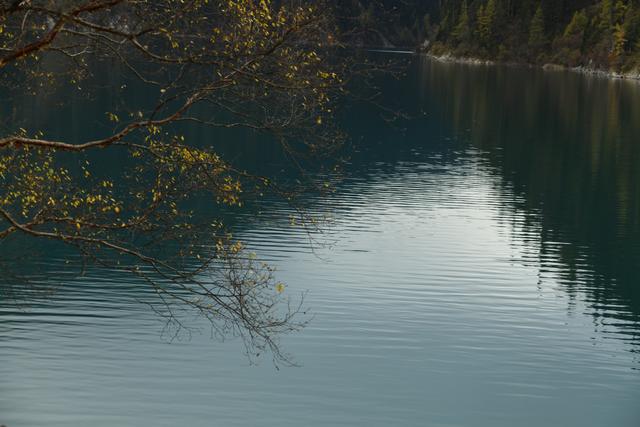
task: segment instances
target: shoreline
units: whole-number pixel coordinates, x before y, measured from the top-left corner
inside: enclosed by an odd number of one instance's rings
[[[576,73],[614,80],[621,80],[632,81],[640,83],[640,69],[630,73],[620,73],[608,70],[593,68],[586,66],[569,67],[559,64],[548,63],[546,64],[533,64],[525,62],[511,61],[500,61],[476,58],[474,57],[462,57],[456,56],[450,53],[439,55],[434,54],[428,51],[417,51],[418,54],[426,56],[439,62],[471,65],[486,66],[504,65],[509,66],[522,66],[541,69],[547,71],[568,71]]]

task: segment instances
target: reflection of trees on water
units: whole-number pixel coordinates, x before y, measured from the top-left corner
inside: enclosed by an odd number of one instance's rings
[[[435,109],[444,121],[451,122],[456,133],[468,137],[473,145],[482,149],[488,166],[500,177],[498,190],[510,215],[504,217],[515,219],[512,231],[531,243],[531,252],[537,255],[542,271],[556,270],[555,263],[562,264],[560,280],[570,297],[583,289],[595,313],[603,304],[626,307],[617,316],[635,321],[640,317],[640,200],[640,143],[640,83],[599,79],[564,72],[436,64],[426,59],[419,68],[428,95],[439,102]]]

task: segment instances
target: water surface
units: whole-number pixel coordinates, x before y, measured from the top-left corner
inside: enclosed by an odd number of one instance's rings
[[[0,303],[0,421],[9,427],[136,426],[515,426],[640,426],[640,158],[640,85],[566,73],[504,67],[478,67],[437,63],[416,57],[406,78],[382,82],[388,100],[413,118],[389,125],[371,108],[359,105],[345,112],[343,122],[352,139],[345,175],[332,196],[310,196],[303,202],[311,211],[333,217],[333,223],[318,238],[330,245],[311,247],[306,232],[290,225],[288,205],[273,200],[263,215],[235,218],[236,232],[262,258],[275,265],[291,296],[307,291],[305,304],[314,315],[308,328],[283,340],[283,347],[302,366],[276,370],[268,357],[250,367],[239,342],[212,340],[206,324],[196,319],[190,324],[201,331],[172,341],[162,334],[163,322],[142,302],[154,295],[130,277],[90,268],[84,276],[64,280],[48,298],[17,298],[6,283]],[[56,113],[26,99],[16,111],[34,115],[55,130],[79,138],[92,131],[82,126],[83,110],[66,111],[77,125],[65,129]],[[247,163],[267,160],[276,169],[280,160],[256,141],[239,140]],[[38,259],[40,269],[50,275],[67,272],[59,260],[66,254],[56,253]]]

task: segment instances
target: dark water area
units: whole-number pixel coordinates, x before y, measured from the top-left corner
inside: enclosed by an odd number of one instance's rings
[[[233,230],[259,257],[274,265],[290,296],[306,292],[305,306],[313,313],[308,328],[284,338],[282,345],[301,366],[275,370],[268,357],[251,367],[238,340],[213,340],[206,322],[195,318],[188,321],[200,331],[171,340],[163,332],[163,321],[143,303],[154,300],[154,293],[130,276],[91,267],[80,277],[61,261],[69,255],[57,249],[23,247],[39,256],[15,258],[17,269],[38,271],[40,281],[63,276],[46,297],[23,292],[19,298],[9,278],[0,283],[0,423],[9,426],[302,426],[541,426],[640,426],[640,169],[640,84],[524,68],[445,64],[415,56],[405,77],[380,82],[385,104],[404,111],[409,118],[388,123],[375,108],[360,104],[344,111],[340,119],[349,136],[343,175],[331,195],[310,194],[301,201],[310,212],[331,219],[322,233],[311,234],[290,224],[291,206],[277,199],[265,201],[259,216],[254,209],[233,213]],[[5,107],[5,117],[21,118],[72,140],[99,137],[103,123],[88,124],[88,116],[122,102],[117,96],[78,101],[58,110],[32,98]],[[227,135],[187,128],[188,138],[212,142],[250,171],[286,171],[280,151],[262,136],[239,132]],[[141,96],[135,88],[121,96]]]

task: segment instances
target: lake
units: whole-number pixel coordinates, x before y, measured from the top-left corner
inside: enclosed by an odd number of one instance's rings
[[[331,218],[322,233],[310,235],[289,223],[289,205],[273,199],[261,215],[250,212],[233,220],[236,236],[272,265],[294,299],[304,292],[310,324],[301,331],[284,337],[282,346],[300,366],[275,368],[268,354],[251,365],[239,341],[213,339],[205,320],[192,319],[189,325],[200,329],[173,339],[163,332],[163,321],[143,302],[153,296],[131,277],[89,266],[84,275],[56,283],[53,294],[17,297],[8,277],[0,286],[0,422],[8,427],[161,426],[599,426],[637,427],[640,417],[640,84],[569,73],[516,67],[443,64],[416,55],[404,77],[381,82],[386,104],[405,112],[409,118],[388,123],[374,107],[355,104],[339,117],[350,138],[347,163],[332,195],[310,195],[302,202],[309,211]],[[29,98],[17,108],[55,132],[84,137],[96,130],[81,119],[86,112],[72,105],[61,112]],[[255,141],[233,141],[246,162],[267,162],[275,171],[282,160]],[[49,253],[34,261],[46,276],[65,274],[64,253]]]

